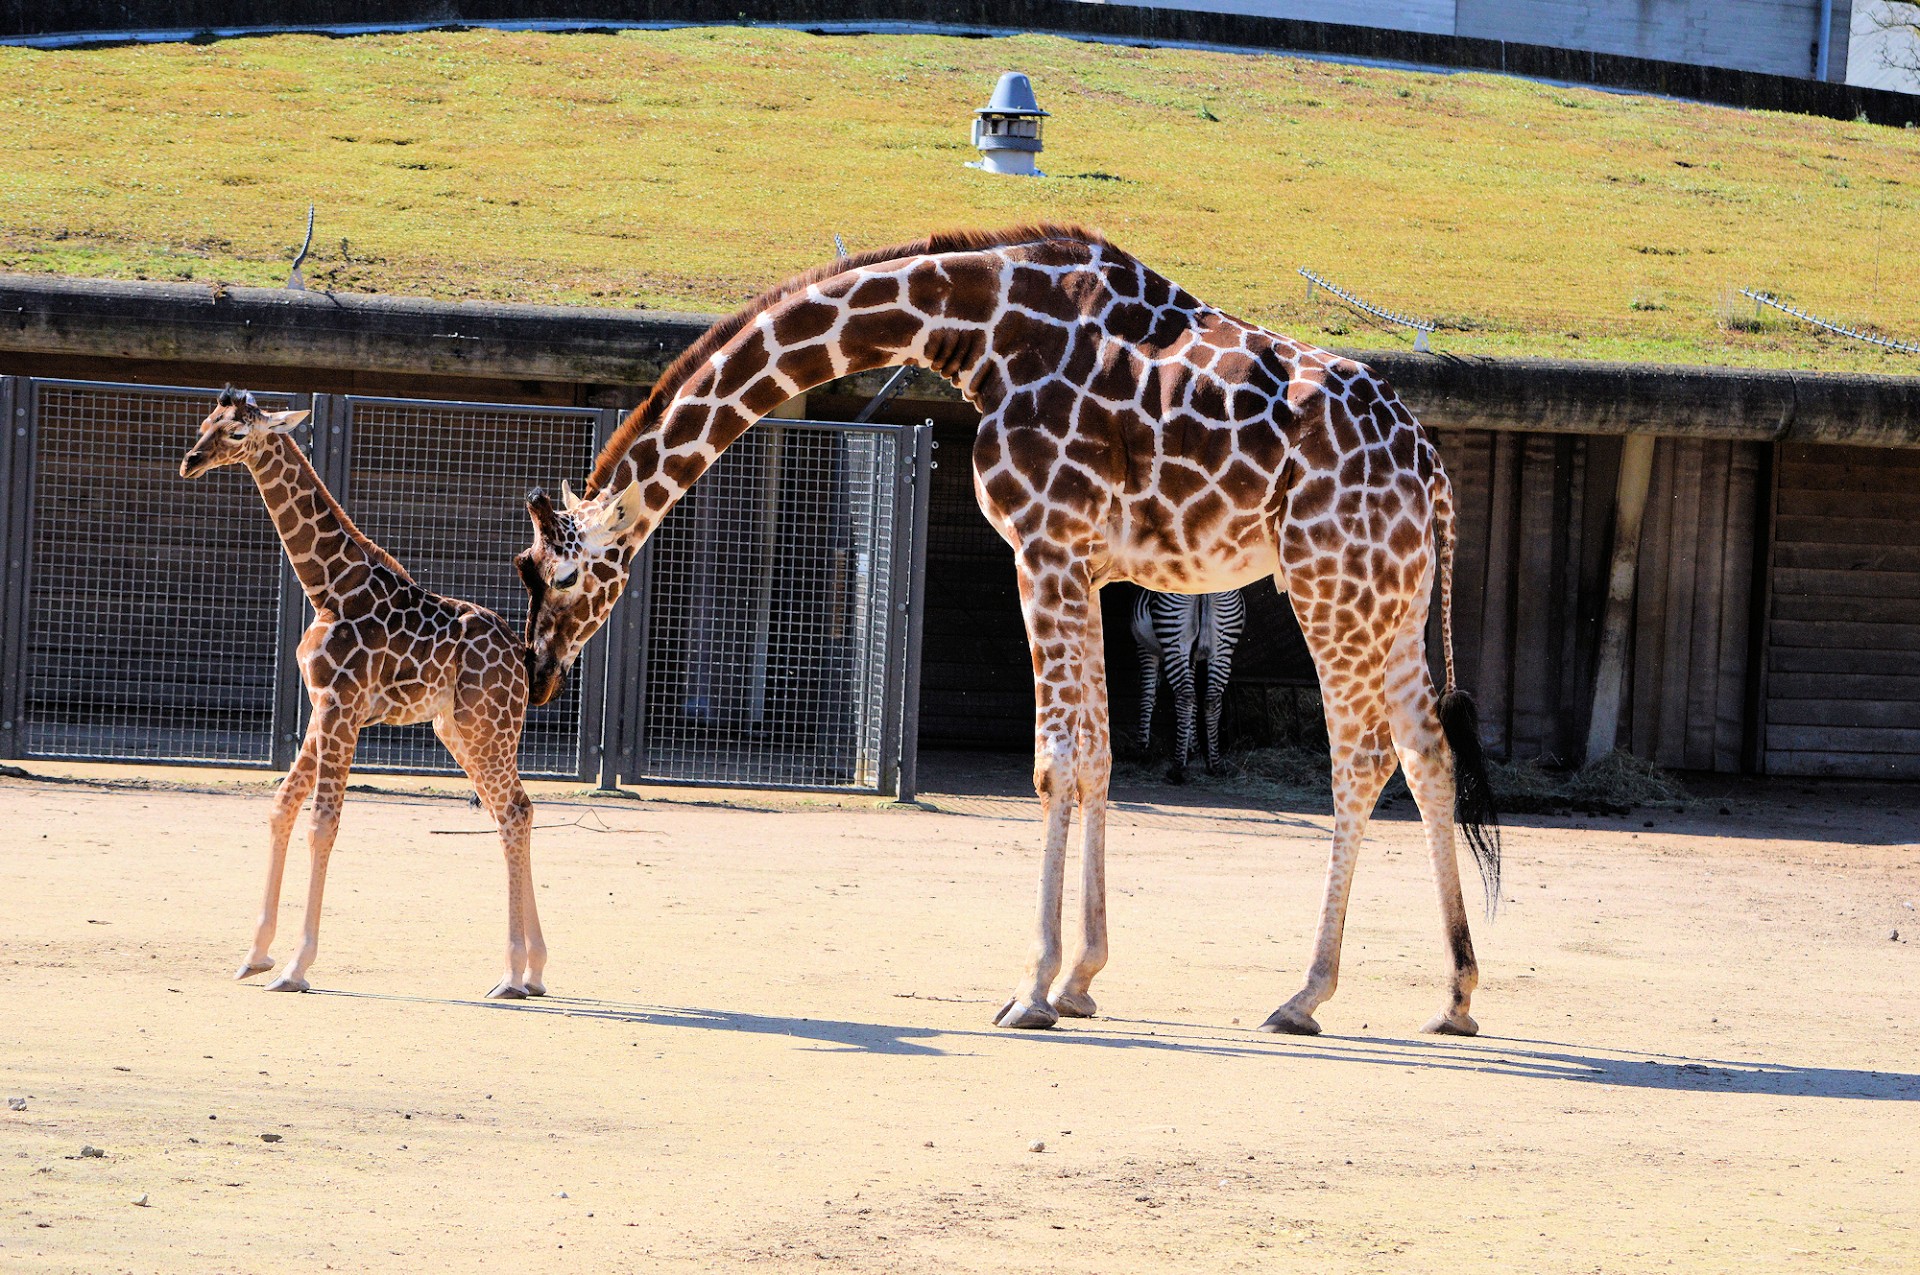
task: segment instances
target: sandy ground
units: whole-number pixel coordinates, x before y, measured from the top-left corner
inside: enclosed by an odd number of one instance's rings
[[[542,794],[535,862],[553,958],[546,1001],[488,1004],[504,932],[504,871],[479,811],[386,778],[348,803],[312,995],[273,995],[233,981],[260,888],[268,799],[258,778],[157,770],[149,787],[0,780],[0,1088],[27,1107],[0,1111],[0,1268],[10,1271],[858,1270],[863,1272],[1920,1270],[1920,914],[1920,790],[1857,787],[1730,789],[1676,815],[1520,821],[1508,830],[1508,901],[1498,922],[1480,926],[1479,1040],[1416,1036],[1441,996],[1438,916],[1413,823],[1378,820],[1355,890],[1344,980],[1317,1040],[1272,1038],[1251,1030],[1298,983],[1315,914],[1328,820],[1220,803],[1179,807],[1162,788],[1121,793],[1112,836],[1114,960],[1095,987],[1104,1016],[1050,1033],[1010,1034],[987,1026],[1015,980],[1030,934],[1036,831],[1016,760],[938,764],[930,810],[778,795],[665,793],[590,802],[559,788]],[[298,929],[304,858],[297,842],[277,956]]]

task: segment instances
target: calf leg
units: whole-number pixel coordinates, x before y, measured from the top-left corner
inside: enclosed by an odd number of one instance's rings
[[[249,954],[235,975],[237,981],[271,970],[274,964],[269,952],[275,935],[288,845],[301,808],[315,784],[320,744],[318,731],[311,724],[299,753],[276,795],[270,823],[270,859],[262,906]]]

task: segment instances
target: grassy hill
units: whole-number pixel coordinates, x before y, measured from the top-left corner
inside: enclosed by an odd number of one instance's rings
[[[302,36],[61,52],[0,49],[0,268],[91,276],[280,284],[310,200],[320,208],[310,286],[439,296],[721,311],[783,275],[828,257],[836,230],[852,249],[909,239],[937,227],[1050,218],[1089,222],[1214,304],[1310,340],[1369,347],[1408,343],[1408,336],[1307,298],[1294,268],[1306,265],[1384,306],[1441,320],[1438,350],[1920,373],[1920,359],[1820,335],[1785,317],[1751,326],[1752,305],[1724,300],[1739,285],[1770,289],[1818,312],[1920,340],[1920,132],[1457,74],[1367,69],[1291,58],[1113,47],[1050,38],[820,37],[775,29],[707,29],[589,35],[448,32],[342,39]],[[965,168],[969,115],[1005,68],[1029,72],[1051,120],[1042,181],[996,178]]]

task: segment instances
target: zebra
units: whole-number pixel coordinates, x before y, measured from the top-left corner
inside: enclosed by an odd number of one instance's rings
[[[1176,725],[1173,763],[1166,776],[1170,783],[1184,783],[1187,760],[1193,751],[1196,729],[1195,673],[1197,664],[1206,664],[1205,747],[1208,773],[1220,773],[1220,721],[1225,689],[1230,676],[1232,655],[1244,628],[1245,605],[1241,590],[1186,596],[1142,589],[1132,626],[1142,668],[1142,695],[1137,742],[1143,753],[1148,748],[1158,689],[1163,672],[1173,692]]]

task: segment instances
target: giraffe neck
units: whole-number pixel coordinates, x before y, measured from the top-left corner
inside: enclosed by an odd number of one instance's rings
[[[290,437],[275,435],[250,455],[247,465],[304,591],[316,610],[341,611],[349,596],[361,589],[375,565],[399,566],[354,527],[297,444]]]
[[[731,443],[776,406],[819,385],[862,372],[899,364],[932,368],[951,380],[982,413],[992,411],[1007,394],[1006,376],[994,349],[1008,264],[1021,248],[921,256],[846,271],[775,301],[754,317],[682,383],[653,426],[638,433],[617,458],[604,458],[594,474],[593,488],[619,490],[639,482],[647,512],[627,538],[636,547]],[[1100,249],[1087,244],[1072,244],[1082,265]]]

